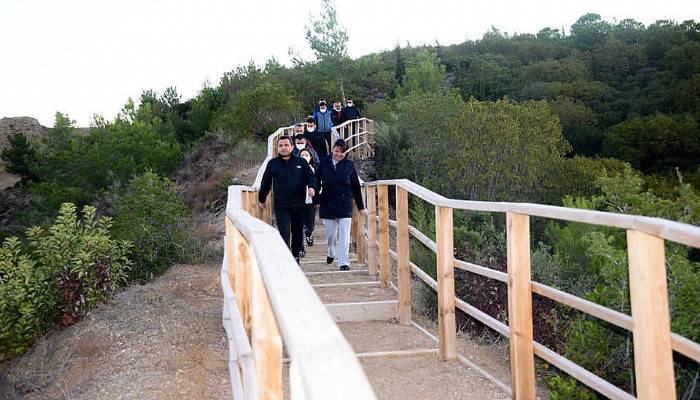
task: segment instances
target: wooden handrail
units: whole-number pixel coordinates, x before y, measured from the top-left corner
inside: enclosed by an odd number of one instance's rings
[[[221,281],[224,298],[223,322],[229,341],[229,367],[234,399],[282,399],[283,393],[282,344],[290,360],[290,392],[293,398],[318,399],[374,399],[375,395],[352,349],[283,242],[277,230],[264,222],[270,220],[272,205],[262,214],[258,208],[258,192],[266,164],[275,156],[276,138],[293,130],[292,126],[279,129],[268,137],[268,154],[251,187],[237,185],[229,187],[225,218],[226,231]],[[367,119],[359,119],[346,124],[368,124]],[[364,227],[357,223],[355,232],[364,231]],[[364,142],[365,147],[370,147],[372,143]]]
[[[700,363],[700,344],[670,331],[663,252],[663,238],[700,249],[700,227],[680,223],[663,219],[526,203],[486,202],[449,199],[410,181],[401,179],[367,182],[363,184],[368,191],[381,190],[392,185],[399,191],[411,193],[436,207],[436,242],[413,226],[408,225],[408,233],[438,255],[437,281],[409,260],[410,271],[438,293],[439,307],[438,324],[451,320],[449,298],[443,299],[445,292],[452,293],[454,306],[510,339],[512,384],[514,398],[535,398],[533,353],[605,396],[615,399],[630,400],[634,397],[532,339],[532,313],[529,307],[533,292],[635,333],[636,382],[639,399],[675,398],[675,392],[671,348]],[[529,262],[529,215],[627,229],[630,258],[630,281],[636,281],[635,305],[630,316],[531,280]],[[452,209],[506,213],[508,217],[508,274],[461,260],[440,258],[441,247],[437,239],[445,237],[443,212]],[[453,290],[440,288],[453,284],[453,278],[444,268],[451,262],[453,267],[509,284],[509,321],[519,325],[514,329],[455,297]],[[397,220],[379,221],[379,217],[371,209],[367,220],[396,228],[399,237],[399,227],[408,224],[398,219],[407,218],[404,213],[397,213]],[[446,332],[441,331],[440,349],[449,348],[451,337],[441,338]],[[399,262],[398,247],[396,251],[389,249],[390,256]]]

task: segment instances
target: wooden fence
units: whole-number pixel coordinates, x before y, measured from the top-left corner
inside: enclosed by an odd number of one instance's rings
[[[379,277],[381,287],[394,287],[398,296],[397,318],[401,324],[411,324],[411,283],[413,274],[438,293],[439,356],[444,360],[458,360],[481,371],[457,351],[455,310],[459,309],[509,339],[512,383],[494,382],[517,399],[535,399],[535,355],[555,366],[601,394],[612,399],[635,399],[631,395],[533,340],[532,316],[532,293],[537,294],[576,309],[633,333],[637,396],[641,399],[672,399],[676,398],[672,353],[676,351],[700,363],[700,345],[670,331],[664,248],[664,239],[700,249],[700,228],[662,219],[534,204],[470,201],[449,199],[407,180],[387,180],[363,183],[367,218],[354,211],[351,237],[360,262],[367,262],[370,275]],[[292,135],[292,125],[278,130],[268,138],[267,156],[252,187],[234,186],[229,188],[226,222],[226,246],[221,278],[224,289],[224,325],[229,335],[231,380],[236,398],[282,398],[282,344],[290,359],[290,389],[293,397],[320,399],[339,398],[375,398],[352,351],[273,228],[263,222],[272,222],[271,199],[265,211],[259,211],[257,196],[265,166],[276,154],[276,140],[283,135]],[[530,266],[530,216],[622,228],[627,231],[630,294],[632,315],[627,315],[532,280]],[[453,242],[453,213],[454,209],[505,214],[507,229],[507,274],[455,258]],[[455,296],[454,268],[506,283],[508,288],[508,324],[504,324]],[[336,128],[339,136],[349,143],[348,158],[359,159],[374,155],[373,120],[361,119],[348,122]],[[435,206],[435,241],[409,224],[409,193]],[[410,236],[436,253],[437,281],[410,260]],[[396,220],[389,220],[389,187],[394,187]],[[391,282],[391,259],[396,260],[397,286]],[[390,228],[396,229],[396,249],[390,249]]]
[[[509,339],[511,367],[511,392],[514,399],[535,399],[535,354],[606,397],[613,399],[634,399],[633,396],[533,340],[532,293],[537,294],[576,309],[633,333],[636,389],[639,400],[676,399],[672,351],[676,351],[693,360],[700,362],[700,345],[672,332],[670,326],[664,247],[664,239],[700,249],[700,228],[662,219],[535,204],[469,201],[449,199],[407,180],[387,180],[364,183],[367,207],[366,250],[370,273],[378,273],[382,287],[391,285],[391,258],[396,260],[399,323],[411,324],[411,272],[438,293],[439,354],[442,359],[466,361],[457,351],[455,309],[459,309]],[[532,280],[530,264],[530,216],[541,217],[627,229],[629,277],[632,316],[626,315]],[[505,213],[507,228],[507,274],[454,258],[453,233],[453,212],[459,210]],[[454,268],[506,283],[508,288],[508,326],[455,296]],[[435,206],[435,241],[409,224],[408,209],[409,193]],[[436,253],[437,281],[410,261],[409,244],[410,235]],[[389,220],[389,186],[395,187],[395,220]],[[396,229],[396,251],[390,249],[389,226]],[[501,382],[500,387],[509,386]]]
[[[353,351],[283,242],[277,230],[266,223],[271,221],[271,204],[263,214],[258,208],[257,197],[265,165],[275,155],[276,139],[282,135],[291,134],[293,127],[285,127],[278,130],[268,138],[268,153],[253,186],[229,186],[225,220],[226,232],[221,277],[224,298],[223,321],[229,344],[229,371],[234,399],[282,399],[284,394],[283,354],[289,359],[289,393],[292,399],[374,399],[375,395]],[[354,144],[347,150],[350,158],[363,158],[372,154],[371,120],[361,119],[348,122],[338,127],[339,135]]]

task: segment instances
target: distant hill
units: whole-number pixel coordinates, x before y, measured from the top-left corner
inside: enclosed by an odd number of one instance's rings
[[[29,138],[33,140],[37,140],[48,132],[50,129],[40,124],[37,119],[30,117],[9,117],[0,119],[0,152],[8,146],[10,134],[18,131],[23,133]],[[3,163],[0,160],[0,190],[13,186],[19,179],[17,176],[5,172]]]

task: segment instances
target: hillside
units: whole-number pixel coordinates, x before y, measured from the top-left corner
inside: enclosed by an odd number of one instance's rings
[[[49,128],[42,126],[35,118],[29,117],[6,117],[0,119],[0,152],[6,148],[8,144],[10,135],[15,132],[22,132],[29,138],[33,140],[37,140],[48,132]],[[13,186],[19,179],[17,176],[7,173],[4,167],[4,163],[0,160],[0,190]]]

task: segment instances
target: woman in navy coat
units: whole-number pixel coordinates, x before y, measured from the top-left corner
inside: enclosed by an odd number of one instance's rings
[[[346,145],[343,139],[338,139],[333,146],[332,152],[329,156],[322,158],[317,170],[317,181],[320,192],[318,199],[320,205],[319,214],[325,226],[325,233],[328,246],[327,263],[331,264],[337,256],[340,270],[349,270],[349,263],[348,259],[353,198],[358,209],[364,213],[364,206],[359,179],[354,163],[345,157]]]

